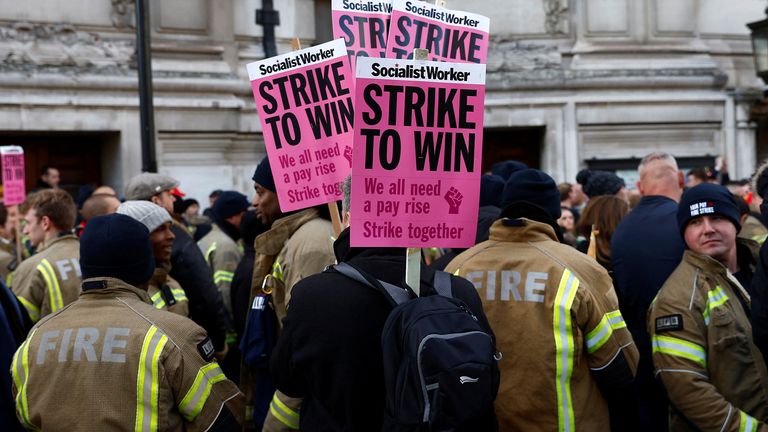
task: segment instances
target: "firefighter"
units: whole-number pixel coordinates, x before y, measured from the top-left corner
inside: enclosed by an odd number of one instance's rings
[[[201,431],[211,429],[233,430],[239,421],[234,417],[242,411],[242,395],[234,384],[226,378],[214,359],[214,347],[204,330],[185,317],[153,308],[145,287],[155,268],[148,229],[139,222],[120,213],[93,218],[85,228],[81,241],[81,265],[84,279],[80,298],[59,313],[39,322],[16,353],[12,364],[13,386],[17,415],[26,428],[33,430],[84,430],[103,429],[129,431],[180,430]]]

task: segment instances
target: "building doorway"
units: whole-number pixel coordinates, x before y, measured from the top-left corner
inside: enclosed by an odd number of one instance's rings
[[[545,127],[525,127],[523,128],[486,128],[483,132],[483,147],[482,172],[488,172],[494,163],[507,160],[514,160],[525,163],[531,168],[540,168],[541,154],[545,132]]]
[[[114,141],[117,133],[59,132],[34,132],[0,131],[0,145],[19,145],[24,149],[25,157],[25,173],[26,187],[28,192],[35,188],[43,166],[50,166],[59,169],[61,176],[60,187],[66,190],[75,197],[80,187],[87,184],[97,186],[102,184],[102,151],[104,144]]]

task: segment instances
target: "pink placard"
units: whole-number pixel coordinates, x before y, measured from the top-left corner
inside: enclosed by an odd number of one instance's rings
[[[351,205],[351,245],[356,246],[435,247],[469,247],[475,243],[479,203],[485,87],[485,65],[389,59],[359,58],[356,79],[355,104],[355,150],[354,154]]]
[[[22,148],[18,146],[4,146],[0,148],[0,163],[2,167],[3,197],[3,201],[4,205],[9,206],[20,204],[24,202],[26,198],[25,181],[25,176],[24,153]]]
[[[411,59],[414,48],[428,49],[430,60],[466,63],[486,64],[489,38],[490,21],[488,17],[472,13],[452,10],[414,0],[393,0],[393,4],[387,44],[386,58]]]
[[[392,9],[392,0],[333,0],[332,7],[333,38],[343,38],[350,60],[351,70],[356,70],[356,56],[385,58],[389,22]]]
[[[339,200],[342,194],[340,184],[350,172],[352,159],[353,78],[343,40],[338,39],[324,44],[248,64],[247,67],[280,205],[282,212],[291,211]]]

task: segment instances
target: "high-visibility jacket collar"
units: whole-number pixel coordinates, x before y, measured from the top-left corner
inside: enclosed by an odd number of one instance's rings
[[[84,289],[80,295],[83,300],[95,299],[106,296],[113,297],[130,297],[134,296],[139,298],[144,302],[150,304],[152,303],[146,289],[141,289],[133,286],[119,279],[106,277],[96,277],[84,280],[83,285],[88,284],[101,283],[102,287],[90,289]]]
[[[547,224],[524,218],[515,220],[520,222],[518,226],[509,226],[510,219],[500,219],[494,222],[490,229],[490,240],[506,242],[527,242],[550,241],[558,241],[557,237],[552,227]]]
[[[267,232],[260,234],[255,241],[255,248],[259,254],[268,255],[276,255],[280,253],[286,242],[293,234],[297,230],[307,222],[318,217],[319,213],[315,208],[309,208],[286,216],[275,221]]]
[[[78,241],[77,237],[73,234],[66,234],[62,235],[58,235],[48,240],[45,240],[37,246],[36,251],[38,253],[50,247],[54,244],[60,242],[69,240],[73,240]]]

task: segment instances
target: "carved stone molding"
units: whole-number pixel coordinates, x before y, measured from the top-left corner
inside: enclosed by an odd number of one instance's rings
[[[39,23],[18,22],[5,26],[0,26],[0,70],[22,70],[26,71],[51,67],[74,67],[81,70],[87,69],[118,68],[127,67],[134,52],[134,40],[105,40],[95,33],[79,31],[70,23]]]
[[[118,28],[135,28],[135,0],[111,0],[112,7],[111,20],[113,25]]]
[[[569,10],[567,5],[563,5],[562,0],[544,0],[543,4],[545,12],[545,27],[547,34],[554,35],[560,35],[565,33],[561,26],[564,17],[567,19]]]

